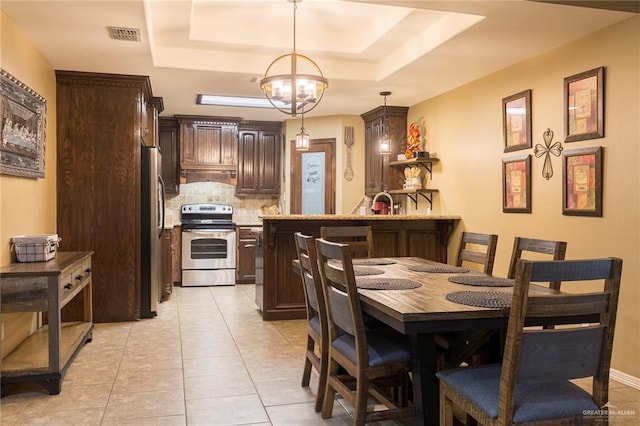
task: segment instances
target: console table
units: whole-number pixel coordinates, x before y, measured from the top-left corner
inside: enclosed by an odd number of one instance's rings
[[[94,252],[58,252],[55,258],[46,262],[14,263],[0,268],[0,276],[1,308],[3,313],[28,312],[43,312],[43,318],[47,324],[37,330],[2,360],[1,375],[1,391],[3,397],[13,384],[21,382],[38,382],[51,394],[59,394],[61,390],[61,383],[67,369],[85,342],[91,341],[93,328],[92,314],[91,257]],[[79,306],[66,312],[63,308],[68,305]]]

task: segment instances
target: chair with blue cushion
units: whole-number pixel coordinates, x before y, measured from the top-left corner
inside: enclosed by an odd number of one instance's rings
[[[309,386],[312,368],[316,369],[319,378],[315,406],[315,412],[321,411],[325,391],[328,368],[328,324],[326,307],[317,264],[316,248],[313,237],[298,232],[294,236],[302,280],[307,314],[307,341],[302,383],[303,388]]]
[[[560,261],[518,261],[504,353],[503,363],[445,370],[437,373],[440,383],[440,407],[441,425],[453,425],[453,406],[459,407],[478,422],[484,425],[536,424],[607,424],[606,410],[601,410],[608,402],[609,373],[622,266],[621,258]],[[580,286],[583,281],[604,281],[604,290],[592,292],[593,283],[586,284],[590,292],[577,294],[557,293],[549,295],[529,294],[531,283],[571,281]],[[586,377],[593,377],[590,392],[575,385],[571,380]],[[541,327],[549,324],[561,326],[554,329]]]
[[[415,413],[414,407],[408,407],[407,396],[411,366],[410,344],[405,336],[388,327],[371,329],[365,327],[353,269],[351,247],[347,244],[335,243],[322,239],[317,239],[316,243],[319,269],[327,308],[329,328],[329,371],[321,416],[326,419],[332,416],[333,406],[336,392],[354,407],[354,425],[363,425],[368,422],[412,417]],[[397,398],[391,398],[377,385],[386,378],[399,379],[401,392]],[[384,410],[369,410],[367,405],[370,395],[385,406]],[[350,375],[346,382],[339,372],[340,366]],[[351,384],[355,377],[355,393]]]

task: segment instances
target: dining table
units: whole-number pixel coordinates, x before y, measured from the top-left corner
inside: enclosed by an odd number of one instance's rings
[[[467,269],[415,257],[391,257],[383,258],[354,259],[354,271],[363,311],[408,337],[411,343],[413,396],[416,412],[415,425],[439,425],[439,384],[435,374],[438,369],[436,335],[443,332],[461,332],[471,330],[507,330],[509,310],[513,289],[513,280],[487,275]],[[540,283],[530,285],[530,295],[560,293],[548,288],[548,284]],[[528,325],[544,325],[543,321]]]

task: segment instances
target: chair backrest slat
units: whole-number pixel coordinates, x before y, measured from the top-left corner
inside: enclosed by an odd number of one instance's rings
[[[542,382],[546,383],[592,376],[596,375],[601,355],[602,341],[605,330],[605,326],[596,326],[567,329],[541,330],[527,331],[523,332],[520,360],[520,367],[518,371],[518,383]]]
[[[462,232],[461,239],[456,265],[463,266],[463,262],[471,262],[482,266],[482,272],[488,274],[492,274],[497,244],[498,236],[494,234],[485,234],[469,232]],[[480,251],[478,246],[485,246],[484,251]]]
[[[562,241],[545,240],[519,237],[515,237],[513,249],[509,267],[508,278],[515,278],[517,264],[518,260],[527,258],[522,256],[524,252],[552,255],[552,260],[564,260],[566,252],[567,243]],[[557,279],[554,281],[549,280],[549,287],[556,290],[560,289],[561,280]],[[539,278],[534,281],[544,281]]]
[[[320,234],[322,238],[328,241],[348,244],[351,248],[351,252],[352,258],[361,257],[371,257],[374,251],[373,244],[372,230],[370,226],[327,226],[321,227]]]

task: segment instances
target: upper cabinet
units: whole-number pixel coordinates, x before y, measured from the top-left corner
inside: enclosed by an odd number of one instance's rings
[[[238,172],[236,190],[236,195],[279,195],[280,190],[282,122],[242,121],[239,126],[238,149]]]
[[[388,135],[392,142],[390,154],[379,154],[378,149],[378,142],[383,132],[383,119],[385,115],[384,107],[380,106],[361,115],[365,124],[365,195],[372,197],[379,192],[387,190],[394,186],[389,173],[389,162],[397,159],[397,155],[404,152],[406,146],[407,132],[407,117],[408,107],[386,106],[386,119],[388,127]]]
[[[162,158],[162,167],[161,174],[165,184],[165,194],[179,194],[179,160],[178,156],[179,132],[178,122],[175,118],[159,117],[159,134],[158,141]]]
[[[175,115],[179,123],[180,159],[180,170],[198,170],[202,171],[227,170],[236,170],[238,158],[238,123],[241,118],[225,117],[212,117]]]

